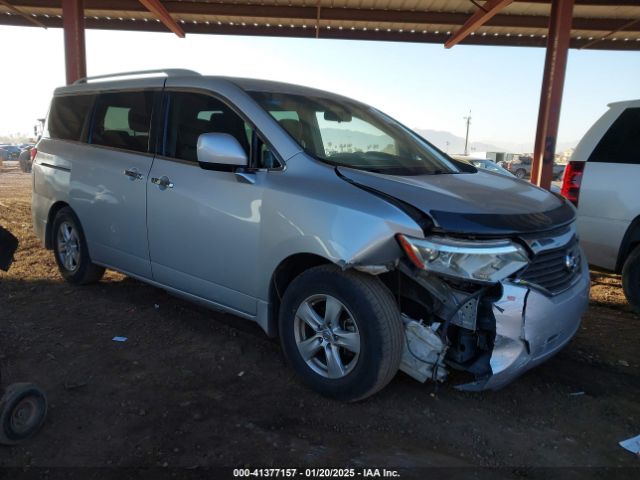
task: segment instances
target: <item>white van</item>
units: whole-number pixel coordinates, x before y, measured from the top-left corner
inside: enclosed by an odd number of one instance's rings
[[[590,264],[622,274],[622,281],[625,294],[631,305],[640,313],[640,100],[611,103],[609,109],[588,131],[578,145],[566,169],[561,194],[578,207],[578,229],[581,243]]]

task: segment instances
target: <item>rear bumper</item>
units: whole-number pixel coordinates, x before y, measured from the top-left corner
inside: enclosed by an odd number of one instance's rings
[[[565,346],[573,337],[579,328],[582,316],[588,306],[590,282],[587,262],[582,262],[580,278],[570,289],[556,296],[549,296],[535,289],[503,281],[503,296],[492,306],[496,321],[496,336],[490,362],[492,374],[474,382],[458,386],[459,389],[473,391],[490,389],[495,390],[500,389],[528,370],[547,360]]]

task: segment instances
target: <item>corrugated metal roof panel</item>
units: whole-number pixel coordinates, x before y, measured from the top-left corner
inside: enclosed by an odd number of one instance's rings
[[[233,0],[209,2],[200,1],[163,1],[173,18],[190,31],[203,33],[252,34],[282,35],[270,29],[299,28],[315,29],[320,24],[321,31],[331,31],[331,38],[353,38],[357,35],[372,40],[418,41],[411,35],[420,33],[426,41],[442,43],[478,9],[471,0],[318,0]],[[602,5],[584,4],[577,0],[574,10],[574,27],[571,33],[572,39],[606,39],[594,48],[640,49],[634,40],[640,36],[640,5],[629,5],[629,1],[609,2],[602,1]],[[544,45],[541,39],[546,36],[550,4],[539,0],[513,2],[462,43],[496,45],[496,36],[503,45]],[[85,0],[87,25],[91,28],[158,30],[157,21],[137,0]],[[12,0],[11,4],[49,26],[59,26],[62,9],[44,0]],[[0,3],[0,24],[27,25],[26,21]],[[213,25],[223,27],[211,32],[203,25]],[[573,48],[585,45],[586,41],[572,41]],[[245,27],[257,25],[261,28],[250,33]],[[614,44],[626,39],[627,45]],[[526,37],[539,40],[525,42]]]

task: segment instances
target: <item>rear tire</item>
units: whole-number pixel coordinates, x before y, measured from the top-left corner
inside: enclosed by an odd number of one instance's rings
[[[524,179],[526,175],[526,170],[523,169],[519,169],[515,171],[515,176],[520,179]]]
[[[633,309],[638,313],[640,313],[640,244],[630,253],[625,262],[622,271],[622,283],[625,296]]]
[[[28,160],[23,159],[19,159],[19,165],[22,172],[26,173],[30,173],[31,171],[31,166]]]
[[[287,360],[304,382],[322,395],[349,402],[361,400],[374,394],[388,384],[398,371],[403,349],[404,329],[394,297],[378,278],[357,271],[343,271],[332,265],[324,265],[309,269],[294,279],[285,292],[280,310],[279,323],[280,340]]]
[[[69,207],[64,207],[57,212],[54,220],[52,232],[53,237],[52,242],[55,259],[61,274],[71,284],[84,284],[95,283],[101,279],[105,271],[103,267],[93,264],[90,258],[83,231],[77,217]]]

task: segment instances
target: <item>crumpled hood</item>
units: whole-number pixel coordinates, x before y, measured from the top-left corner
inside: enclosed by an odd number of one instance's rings
[[[486,172],[447,174],[408,176],[387,175],[343,167],[337,167],[339,174],[352,183],[394,198],[412,206],[429,215],[438,229],[451,233],[489,235],[519,234],[546,231],[569,223],[575,219],[575,210],[570,204],[547,191],[515,178]]]

